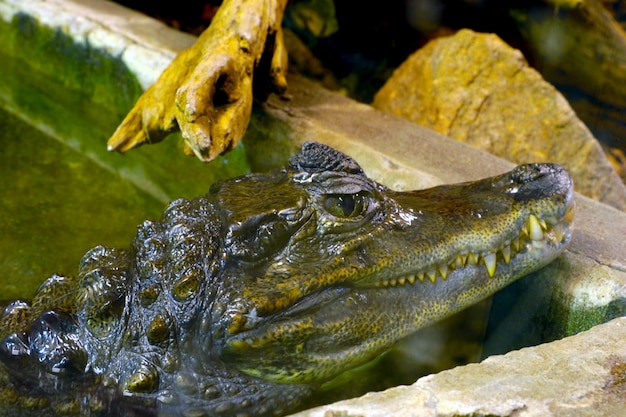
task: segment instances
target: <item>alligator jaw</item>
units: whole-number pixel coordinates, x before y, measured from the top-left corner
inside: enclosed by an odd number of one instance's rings
[[[404,193],[381,189],[381,205],[387,216],[367,231],[338,255],[324,257],[322,253],[313,270],[290,268],[288,276],[265,276],[257,282],[273,282],[274,294],[264,286],[265,298],[252,298],[257,304],[254,321],[232,333],[224,345],[222,356],[225,361],[251,375],[280,382],[299,383],[324,382],[340,372],[363,363],[390,347],[399,339],[422,327],[444,318],[487,297],[516,279],[548,264],[564,250],[571,237],[570,224],[573,216],[572,201],[573,188],[571,179],[564,169],[555,164],[521,166],[507,174],[475,182]],[[290,298],[294,297],[286,307],[276,309]],[[263,305],[271,306],[271,310],[263,310]]]
[[[381,288],[401,286],[409,284],[422,283],[430,281],[434,284],[439,280],[446,280],[450,274],[464,274],[467,268],[485,268],[480,273],[492,279],[500,270],[509,268],[507,266],[519,256],[526,258],[532,257],[535,251],[544,252],[547,247],[554,248],[555,251],[569,240],[571,235],[570,227],[574,211],[573,206],[570,206],[564,217],[554,223],[539,218],[531,213],[517,233],[502,241],[498,245],[482,251],[472,250],[462,250],[451,256],[447,256],[432,264],[410,273],[360,281],[356,284],[360,287],[374,287]]]

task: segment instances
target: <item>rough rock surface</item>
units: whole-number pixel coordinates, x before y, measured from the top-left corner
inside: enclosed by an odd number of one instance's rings
[[[382,110],[402,116],[416,123],[475,146],[516,163],[553,161],[564,165],[572,174],[578,191],[594,199],[604,202],[622,210],[626,209],[626,188],[607,160],[600,146],[587,128],[577,117],[563,96],[527,64],[520,52],[511,48],[494,35],[480,34],[467,30],[461,30],[454,36],[437,39],[415,53],[402,64],[375,97],[374,106]]]
[[[624,407],[626,399],[626,351],[623,344],[626,339],[626,318],[622,317],[583,333],[551,343],[516,351],[500,356],[493,356],[480,363],[457,368],[422,378],[413,385],[394,388],[381,393],[372,393],[358,399],[344,401],[296,414],[300,417],[379,416],[493,416],[540,417],[560,416],[622,416],[626,414]]]

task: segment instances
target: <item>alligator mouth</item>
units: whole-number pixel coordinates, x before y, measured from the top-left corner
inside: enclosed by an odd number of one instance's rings
[[[439,280],[446,280],[453,271],[460,270],[470,267],[480,266],[484,268],[489,278],[494,277],[499,268],[505,265],[509,265],[511,261],[520,256],[543,250],[549,247],[560,247],[568,241],[571,235],[571,224],[574,214],[574,205],[569,205],[563,218],[556,220],[543,219],[533,214],[529,215],[523,225],[512,238],[504,240],[499,246],[481,252],[469,251],[460,252],[448,257],[445,261],[437,263],[417,272],[389,278],[385,277],[373,282],[365,283],[361,286],[381,288],[401,286],[418,282],[430,282],[435,283]]]

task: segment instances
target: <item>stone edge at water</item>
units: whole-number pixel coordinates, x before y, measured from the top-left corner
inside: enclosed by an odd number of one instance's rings
[[[411,386],[399,387],[295,414],[296,417],[383,416],[412,416],[416,417],[453,416],[514,416],[518,417],[535,416],[615,416],[624,415],[624,400],[626,396],[626,352],[623,347],[626,336],[626,318],[622,317],[574,336],[550,343],[511,352],[505,355],[491,357],[478,364],[467,365],[422,378]]]

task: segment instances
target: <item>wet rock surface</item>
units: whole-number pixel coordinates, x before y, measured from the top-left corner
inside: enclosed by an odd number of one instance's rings
[[[550,161],[562,164],[571,172],[579,192],[620,209],[626,209],[626,188],[607,160],[600,146],[587,128],[577,117],[563,96],[526,63],[521,53],[508,46],[495,35],[479,34],[469,30],[462,30],[453,36],[435,40],[416,52],[398,68],[376,96],[373,105],[379,109],[402,116],[412,121],[516,163]]]

